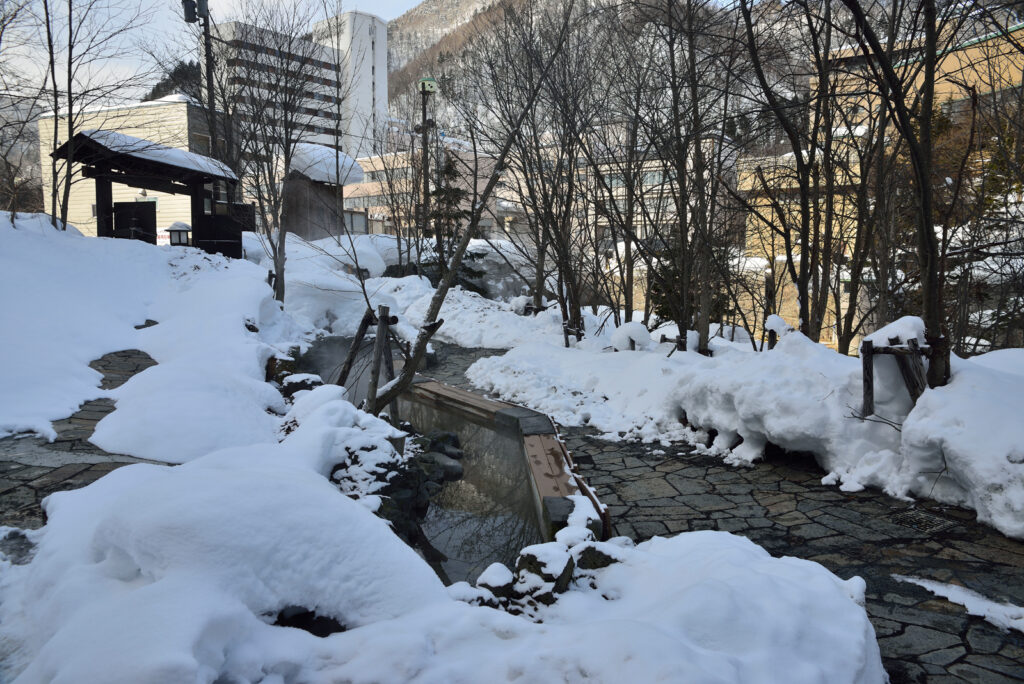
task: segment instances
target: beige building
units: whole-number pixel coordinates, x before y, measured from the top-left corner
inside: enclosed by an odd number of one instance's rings
[[[76,131],[100,129],[113,131],[163,145],[204,155],[209,154],[210,144],[205,116],[200,106],[182,95],[172,95],[155,101],[114,108],[99,108],[81,113],[76,124]],[[189,195],[149,191],[115,183],[113,189],[113,202],[152,202],[156,204],[158,231],[176,222],[191,223],[191,208]],[[82,177],[80,169],[76,168],[73,174],[68,210],[68,221],[86,235],[95,236],[97,231],[95,186],[92,180]],[[65,142],[66,118],[60,117],[57,121],[59,141],[54,145],[54,116],[50,114],[39,118],[39,131],[44,211],[51,211],[49,192],[53,171],[50,153]],[[57,161],[57,174],[63,173],[65,161]]]

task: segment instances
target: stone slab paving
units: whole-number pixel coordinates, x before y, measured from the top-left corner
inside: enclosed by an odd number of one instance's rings
[[[147,461],[129,456],[107,453],[89,442],[97,423],[116,408],[113,399],[101,398],[84,402],[73,415],[51,423],[58,437],[52,442],[33,436],[16,436],[0,439],[0,525],[34,530],[46,523],[40,501],[53,492],[83,487],[122,465]],[[125,350],[105,355],[89,365],[103,374],[101,389],[112,389],[121,385],[134,375],[157,363],[147,354],[139,350]]]
[[[875,490],[850,493],[819,483],[824,474],[811,455],[774,451],[753,467],[729,467],[718,458],[701,455],[685,444],[667,447],[600,440],[593,429],[560,427],[561,434],[581,471],[609,509],[617,532],[639,541],[653,536],[700,530],[722,530],[744,535],[777,556],[787,555],[817,561],[844,579],[860,575],[867,583],[867,607],[892,684],[911,682],[1024,682],[1024,633],[1006,632],[919,587],[892,579],[897,574],[960,584],[995,600],[1024,606],[1024,545],[976,522],[974,512],[927,501],[903,502]],[[502,352],[477,349],[471,350],[436,343],[437,363],[423,374],[471,390],[464,370],[479,358]]]

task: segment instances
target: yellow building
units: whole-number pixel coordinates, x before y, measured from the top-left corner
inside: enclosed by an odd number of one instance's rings
[[[844,314],[848,299],[843,283],[848,277],[838,263],[851,254],[858,218],[855,194],[860,179],[860,157],[878,112],[884,104],[866,57],[857,49],[843,49],[832,54],[837,74],[836,95],[832,105],[836,124],[832,132],[832,174],[826,179],[820,152],[815,159],[817,183],[810,206],[812,224],[816,225],[820,236],[828,222],[833,236],[833,274],[828,274],[838,295],[830,295],[822,324],[821,342],[834,347],[838,341],[835,329],[836,316]],[[773,275],[776,309],[795,328],[799,320],[795,288],[785,268],[785,244],[788,236],[795,258],[800,259],[801,247],[794,231],[801,218],[795,156],[791,153],[779,156],[743,157],[738,162],[738,190],[747,197],[748,211],[744,252],[748,262]],[[972,91],[982,99],[999,96],[1011,88],[1020,88],[1024,71],[1024,56],[1010,41],[1024,42],[1024,23],[1002,32],[971,39],[940,53],[936,67],[935,102],[959,125],[969,125],[964,114],[970,107]],[[914,95],[923,77],[911,45],[903,48],[904,58],[895,65]],[[763,322],[763,294],[766,287],[757,285],[758,277],[751,271],[752,288],[760,288],[759,296],[747,296],[744,305],[752,321]],[[867,312],[866,296],[861,296],[861,310]],[[809,88],[813,94],[816,85],[812,80]],[[857,338],[850,348],[857,349]]]
[[[206,119],[200,106],[182,95],[172,95],[161,99],[122,107],[98,108],[80,113],[76,118],[76,131],[99,129],[110,130],[170,147],[205,155],[209,154],[210,144]],[[115,183],[113,189],[113,202],[156,202],[158,229],[163,229],[175,222],[191,223],[190,196],[143,190]],[[96,236],[97,228],[94,183],[89,179],[83,178],[79,169],[74,169],[68,205],[68,221],[86,235]],[[66,140],[66,117],[57,117],[57,145],[54,136],[55,117],[50,114],[39,118],[39,131],[44,211],[51,212],[50,188],[53,171],[50,154]],[[58,176],[63,172],[65,162],[57,161]]]

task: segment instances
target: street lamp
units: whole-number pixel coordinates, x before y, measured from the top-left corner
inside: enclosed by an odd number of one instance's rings
[[[190,227],[180,223],[175,223],[167,229],[169,237],[170,243],[173,246],[187,246],[191,243],[189,237],[190,231]]]

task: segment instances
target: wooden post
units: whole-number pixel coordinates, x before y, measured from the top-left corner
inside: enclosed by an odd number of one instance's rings
[[[109,178],[101,177],[95,178],[95,189],[97,232],[97,237],[114,237],[113,214],[112,183]]]
[[[205,227],[204,222],[206,213],[205,200],[205,185],[200,181],[193,181],[190,185],[190,210],[192,234],[194,240],[197,236],[206,237],[203,231]]]
[[[377,329],[371,364],[371,375],[366,400],[366,411],[376,415],[376,403],[382,359],[387,338],[389,307],[381,304],[378,308],[377,320]]]
[[[631,338],[630,337],[629,344],[629,348],[631,351],[635,351],[636,347],[635,339]]]
[[[337,380],[335,384],[345,386],[353,364],[366,333],[373,320],[373,315],[371,310],[367,309],[360,323],[340,372]]]
[[[873,342],[869,340],[864,340],[861,345],[860,352],[862,363],[863,402],[862,405],[861,418],[874,414],[873,379]]]
[[[390,326],[386,336],[383,358],[385,374],[385,380],[389,383],[395,379],[395,372],[392,354],[391,337]],[[393,425],[400,419],[398,413],[398,407],[397,400],[392,402],[389,409]],[[391,321],[388,321],[389,326]]]
[[[775,300],[776,296],[775,289],[774,277],[772,273],[765,274],[765,322],[769,315],[774,312],[776,304]],[[769,350],[773,349],[777,342],[777,334],[773,329],[768,332],[768,346]]]
[[[911,356],[917,356],[916,352],[911,354],[894,354],[896,362],[911,399],[914,404],[924,391],[926,384],[923,380],[923,375],[917,375],[910,359]],[[899,337],[893,337],[888,340],[890,345],[897,346],[901,344]],[[910,347],[910,343],[908,340],[908,347],[913,352],[917,347],[917,341],[912,339],[914,346]],[[920,371],[923,373],[923,366]],[[917,362],[920,363],[919,357]]]
[[[913,381],[913,390],[909,384],[908,388],[915,403],[918,398],[922,395],[927,386],[926,374],[921,356],[920,347],[917,338],[912,338],[907,341],[907,345],[911,353],[906,359],[910,376]]]

